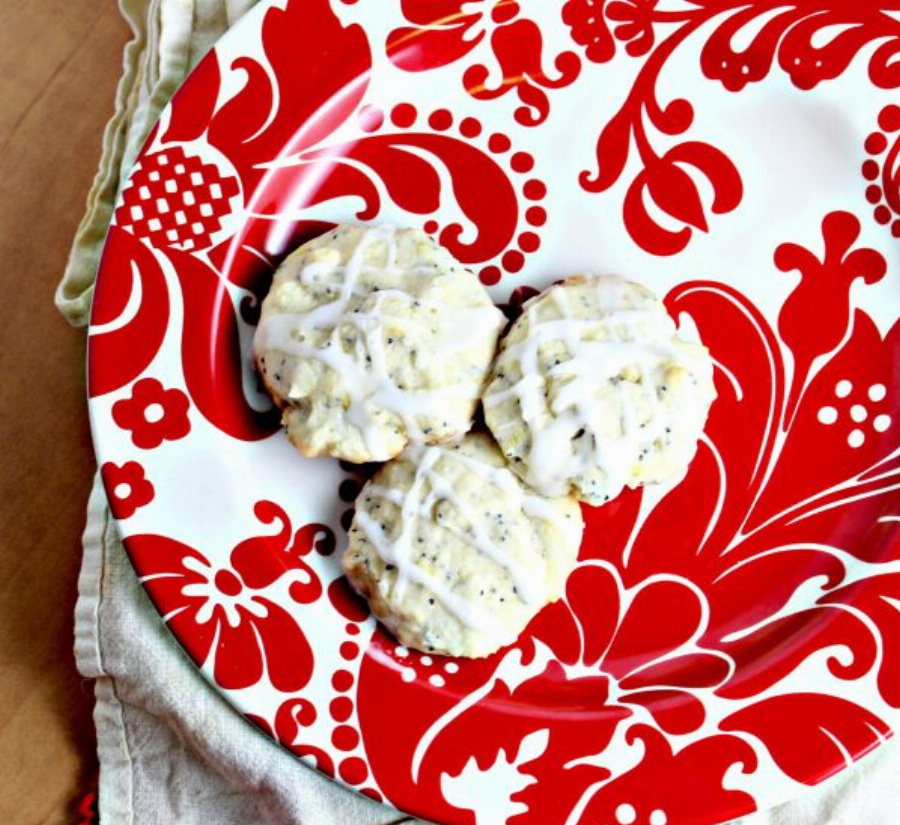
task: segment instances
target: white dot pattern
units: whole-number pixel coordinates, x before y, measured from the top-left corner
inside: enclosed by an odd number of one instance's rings
[[[818,413],[818,419],[822,424],[829,425],[834,424],[836,421],[838,416],[836,408],[829,406],[823,406]]]
[[[891,417],[885,414],[883,414],[876,417],[873,422],[873,428],[880,433],[885,432],[890,426],[892,421]]]
[[[401,677],[403,681],[409,683],[414,681],[416,677],[415,671],[411,668],[404,668],[401,673]]]
[[[836,383],[835,390],[835,395],[840,398],[845,398],[851,393],[853,386],[849,380],[844,379]]]
[[[863,405],[855,404],[850,408],[850,416],[854,422],[859,423],[865,421],[868,416],[868,411]]]
[[[877,383],[869,387],[868,392],[868,396],[871,401],[876,402],[883,400],[886,396],[886,388],[884,384]]]
[[[429,683],[436,687],[443,687],[446,683],[444,677],[439,674],[434,674],[429,677]]]
[[[664,811],[660,809],[653,810],[649,817],[650,825],[666,825],[667,821],[667,816]]]
[[[147,406],[144,411],[144,417],[147,422],[154,423],[160,421],[163,417],[165,411],[161,404],[154,402]]]
[[[636,821],[637,815],[635,807],[627,803],[622,803],[616,808],[615,815],[617,822],[621,825],[630,825]]]
[[[861,447],[865,440],[865,434],[859,429],[854,429],[849,435],[847,441],[850,447],[855,448]]]

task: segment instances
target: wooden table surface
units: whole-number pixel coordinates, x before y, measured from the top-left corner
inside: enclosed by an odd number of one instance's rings
[[[85,507],[94,469],[85,405],[84,330],[73,330],[54,308],[53,299],[98,161],[104,125],[112,113],[124,46],[130,34],[113,0],[0,0],[0,278],[3,320],[0,335],[0,617],[0,823],[73,823],[78,796],[88,790],[96,771],[92,684],[78,677],[73,660],[73,616]]]

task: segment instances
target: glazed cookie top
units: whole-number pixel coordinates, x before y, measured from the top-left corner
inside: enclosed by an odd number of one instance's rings
[[[674,478],[684,471],[693,456],[715,394],[712,362],[704,346],[677,338],[675,325],[662,304],[648,289],[616,276],[582,276],[573,276],[529,301],[503,341],[484,399],[485,419],[514,470],[536,490],[551,497],[571,493],[593,505],[608,501],[624,488]]]
[[[425,650],[464,656],[483,656],[514,640],[539,608],[560,596],[577,555],[583,525],[579,505],[572,499],[549,500],[533,492],[512,473],[491,437],[477,432],[452,445],[412,447],[380,470],[359,496],[344,565],[352,581],[369,600],[374,612],[405,644]]]
[[[434,444],[468,431],[504,321],[477,278],[458,264],[449,253],[420,230],[342,226],[299,247],[279,268],[263,305],[253,351],[267,388],[282,408],[289,437],[306,456],[330,455],[356,462],[387,460],[401,451],[408,441]]]

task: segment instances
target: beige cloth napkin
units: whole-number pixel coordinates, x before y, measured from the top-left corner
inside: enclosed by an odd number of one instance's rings
[[[102,825],[258,825],[377,825],[414,821],[350,792],[312,771],[256,730],[210,688],[171,637],[139,585],[115,531],[99,481],[95,482],[88,509],[76,618],[75,656],[82,675],[96,680],[96,721],[100,762],[99,808]],[[86,325],[101,248],[120,185],[152,124],[181,80],[224,31],[257,0],[119,0],[122,11],[135,33],[124,54],[124,72],[117,92],[115,113],[105,132],[100,165],[57,297],[58,308],[75,325]],[[879,750],[860,765],[778,809],[743,819],[744,825],[895,825],[900,822],[900,748],[892,744]]]

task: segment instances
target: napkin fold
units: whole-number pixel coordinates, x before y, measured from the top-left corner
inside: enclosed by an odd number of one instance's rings
[[[100,481],[96,478],[88,507],[76,616],[75,651],[79,672],[96,682],[95,716],[100,764],[99,807],[101,825],[262,825],[384,825],[415,821],[355,794],[321,776],[264,736],[208,685],[171,636],[139,584],[112,522]],[[123,73],[116,95],[115,112],[104,133],[101,160],[55,301],[60,311],[74,326],[87,324],[99,258],[120,185],[158,115],[183,78],[216,41],[257,0],[120,0],[120,7],[134,34],[124,51]],[[782,807],[745,818],[742,825],[898,825],[900,816],[900,748],[890,743],[857,765]]]

